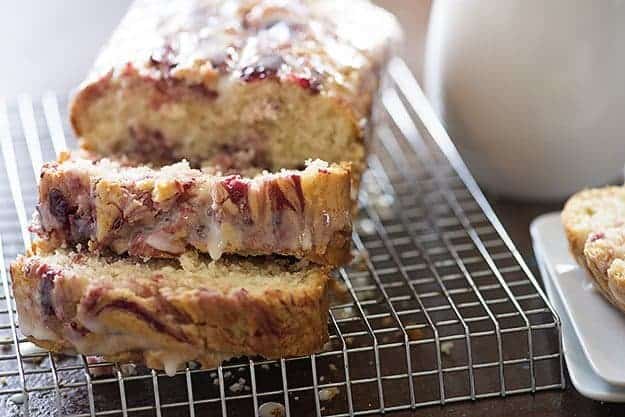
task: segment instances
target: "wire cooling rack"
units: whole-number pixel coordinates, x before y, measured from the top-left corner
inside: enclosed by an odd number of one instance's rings
[[[329,325],[331,338],[324,351],[312,356],[269,361],[258,358],[233,360],[216,369],[199,369],[192,364],[172,378],[156,371],[130,365],[106,363],[93,358],[58,356],[32,348],[20,334],[6,267],[30,239],[27,226],[36,202],[36,181],[42,161],[51,159],[67,145],[73,146],[65,112],[67,101],[48,94],[38,101],[22,95],[16,102],[0,102],[0,143],[3,156],[0,169],[0,227],[1,238],[0,269],[4,294],[0,300],[0,410],[8,415],[121,416],[260,416],[270,407],[287,416],[341,416],[364,415],[565,387],[559,319],[474,181],[404,62],[396,58],[389,67],[390,85],[383,92],[374,130],[375,139],[359,199],[361,208],[354,231],[355,262],[338,273],[348,288],[350,302],[332,307]]]

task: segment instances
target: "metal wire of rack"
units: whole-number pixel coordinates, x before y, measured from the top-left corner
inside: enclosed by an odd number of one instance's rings
[[[0,143],[3,156],[0,171],[7,174],[0,178],[0,271],[3,290],[0,300],[0,409],[12,414],[83,416],[175,416],[184,415],[259,416],[259,406],[269,401],[283,404],[285,416],[356,416],[410,409],[453,402],[564,388],[564,370],[559,319],[474,181],[405,63],[397,58],[389,66],[391,84],[381,96],[383,113],[375,128],[375,140],[359,198],[360,208],[353,238],[357,261],[338,272],[347,287],[351,301],[332,307],[329,325],[331,337],[323,352],[310,356],[269,361],[256,358],[233,360],[215,369],[197,369],[193,364],[170,379],[161,372],[88,358],[60,356],[31,350],[19,329],[6,266],[29,243],[28,217],[36,203],[36,185],[40,166],[72,142],[64,113],[55,94],[46,94],[40,102],[23,95],[14,104],[0,100]]]

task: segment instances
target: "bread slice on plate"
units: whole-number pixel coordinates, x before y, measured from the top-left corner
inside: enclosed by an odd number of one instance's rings
[[[192,248],[218,259],[222,254],[257,255],[281,254],[333,266],[342,265],[350,260],[351,224],[350,171],[348,166],[329,165],[321,161],[310,161],[304,170],[283,170],[277,173],[262,173],[250,179],[236,175],[218,175],[190,168],[186,161],[159,168],[125,166],[107,159],[96,161],[63,154],[59,161],[44,164],[40,178],[38,213],[33,229],[43,238],[74,245],[80,244],[96,253],[108,248],[115,253],[147,258],[172,258]]]
[[[572,254],[581,265],[585,265],[584,252],[584,247],[591,233],[604,231],[605,229],[625,224],[625,187],[615,186],[584,190],[572,196],[566,203],[562,212],[562,220]]]
[[[623,275],[617,271],[622,271],[622,265],[625,260],[625,226],[621,226],[597,230],[590,234],[584,248],[584,254],[585,262],[600,290],[606,298],[616,306],[625,311],[625,285],[623,279]]]
[[[26,255],[19,257],[10,267],[21,332],[35,343],[54,352],[104,356],[107,360],[132,361],[172,373],[188,361],[197,361],[209,368],[230,357],[260,355],[267,358],[307,355],[319,351],[328,339],[327,323],[330,291],[333,287],[327,269],[282,258],[231,258],[213,261],[190,251],[176,260],[154,260],[143,262],[129,258],[95,256],[91,254],[51,248],[48,243],[39,241],[34,243]]]
[[[378,88],[383,67],[400,32],[397,21],[391,14],[367,1],[303,0],[284,1],[262,0],[235,0],[226,2],[214,0],[167,1],[137,0],[133,5],[96,61],[93,72],[81,86],[71,105],[71,123],[84,148],[105,156],[124,154],[140,162],[168,163],[185,158],[195,167],[205,162],[223,169],[255,166],[267,169],[296,168],[307,158],[319,158],[330,162],[351,161],[357,178],[365,167],[366,141],[373,100]]]
[[[625,311],[625,283],[622,272],[625,259],[625,187],[610,186],[603,188],[584,190],[572,196],[566,204],[562,213],[563,223],[571,251],[579,264],[588,270],[595,283],[597,288],[605,298],[618,308]]]
[[[607,272],[608,280],[608,287],[613,298],[613,304],[618,307],[621,311],[625,312],[625,259],[619,258],[613,262]]]

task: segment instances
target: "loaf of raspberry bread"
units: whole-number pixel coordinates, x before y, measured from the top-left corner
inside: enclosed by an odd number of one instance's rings
[[[71,123],[84,149],[106,156],[122,154],[141,162],[169,163],[184,158],[194,167],[205,163],[226,170],[240,170],[251,166],[272,170],[301,167],[302,160],[319,158],[330,162],[351,161],[356,178],[364,168],[366,148],[365,138],[373,101],[383,67],[389,56],[392,44],[401,36],[398,25],[393,15],[365,0],[136,0],[97,59],[92,73],[80,87],[71,106]]]
[[[45,239],[74,246],[79,244],[95,252],[102,253],[103,249],[109,249],[116,254],[125,254],[145,258],[168,258],[177,256],[192,248],[208,254],[214,259],[219,259],[223,253],[246,255],[287,255],[331,266],[342,265],[350,260],[351,223],[350,176],[349,167],[327,164],[321,161],[311,161],[303,171],[283,170],[274,174],[262,173],[253,178],[246,178],[236,175],[221,176],[191,168],[185,161],[159,168],[124,166],[108,159],[90,160],[63,153],[58,161],[44,164],[40,178],[38,213],[32,230]]]
[[[36,344],[54,352],[105,356],[106,360],[143,363],[152,368],[166,370],[169,375],[189,361],[197,361],[206,367],[212,367],[231,357],[260,355],[267,358],[275,358],[310,354],[320,350],[328,338],[327,325],[331,279],[324,268],[283,258],[224,258],[219,261],[212,261],[194,252],[187,253],[175,260],[151,260],[145,263],[131,258],[107,257],[61,249],[50,249],[49,243],[40,241],[11,265],[11,273],[21,332]]]
[[[625,262],[625,187],[612,187],[584,190],[572,196],[566,204],[562,213],[563,223],[571,251],[580,265],[588,270],[595,283],[595,287],[601,292],[603,296],[615,306],[625,312],[625,277],[623,273]]]

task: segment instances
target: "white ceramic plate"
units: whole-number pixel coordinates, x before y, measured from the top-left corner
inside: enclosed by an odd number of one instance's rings
[[[563,304],[555,290],[552,281],[553,279],[548,272],[544,262],[541,258],[541,249],[534,245],[539,268],[541,272],[547,293],[554,307],[561,317],[563,338],[563,346],[569,375],[573,385],[583,395],[594,400],[614,402],[625,402],[625,388],[620,386],[609,384],[598,376],[594,371],[584,353],[581,345],[573,328],[569,317],[564,309]]]
[[[572,380],[577,389],[583,394],[596,399],[611,401],[625,401],[625,362],[623,351],[625,344],[625,315],[613,307],[595,290],[591,280],[586,271],[577,265],[568,250],[568,245],[560,219],[560,212],[541,216],[533,222],[530,229],[537,257],[551,298],[563,322],[565,353]]]

